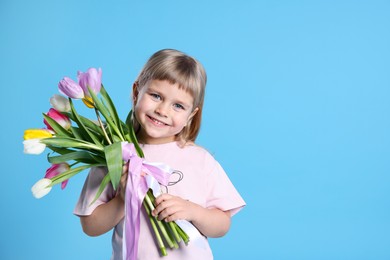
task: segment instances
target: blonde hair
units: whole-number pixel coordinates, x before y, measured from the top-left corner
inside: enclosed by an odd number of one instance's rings
[[[149,59],[141,71],[135,83],[138,93],[149,84],[151,80],[165,80],[172,84],[178,84],[179,88],[184,90],[191,94],[194,100],[193,109],[199,108],[196,113],[187,124],[180,133],[176,136],[178,141],[186,143],[190,141],[194,142],[198,134],[200,129],[207,77],[205,70],[201,63],[194,58],[180,51],[172,49],[163,49],[153,54]],[[133,115],[133,123],[136,128],[139,124]]]

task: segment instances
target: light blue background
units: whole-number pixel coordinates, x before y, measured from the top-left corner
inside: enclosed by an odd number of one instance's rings
[[[147,58],[161,48],[176,48],[196,57],[205,65],[209,77],[203,125],[198,143],[210,150],[221,163],[248,204],[246,208],[234,217],[231,231],[221,239],[210,239],[216,259],[384,259],[390,259],[390,117],[390,1],[302,1],[134,1],[38,0],[34,1],[0,0],[0,58],[2,170],[0,228],[0,259],[109,259],[111,233],[94,239],[83,234],[77,217],[71,215],[87,172],[72,178],[65,190],[55,187],[49,195],[40,200],[33,199],[29,189],[49,167],[44,154],[37,156],[23,154],[22,139],[24,129],[43,127],[41,114],[50,108],[49,98],[57,92],[57,83],[64,76],[76,77],[76,71],[94,67],[103,68],[103,80],[123,119],[130,108],[130,89],[133,81]],[[79,110],[87,116],[88,110]]]

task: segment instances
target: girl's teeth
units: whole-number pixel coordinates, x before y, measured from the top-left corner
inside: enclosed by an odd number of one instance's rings
[[[162,125],[163,123],[153,118],[152,119],[153,121],[158,124]]]

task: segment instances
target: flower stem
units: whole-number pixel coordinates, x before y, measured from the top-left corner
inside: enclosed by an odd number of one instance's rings
[[[97,108],[95,106],[95,111],[97,118],[98,121],[101,128],[108,143],[111,145],[112,143],[108,136],[104,126],[102,122]]]
[[[185,244],[188,244],[189,240],[189,236],[182,230],[180,226],[178,226],[175,222],[174,225],[175,226],[178,233],[183,240]]]
[[[177,243],[181,242],[181,238],[178,233],[176,229],[176,225],[175,227],[174,222],[168,222],[168,224],[171,230],[175,240],[177,241],[175,242],[179,242]]]
[[[165,224],[166,228],[166,229],[170,231],[169,233],[170,233],[173,242],[175,245],[175,242],[179,243],[183,240],[186,244],[189,242],[189,236],[178,226],[176,222],[169,222]],[[151,189],[149,189],[146,196],[150,198],[149,199],[153,206],[153,209],[155,206],[155,198],[153,193]]]
[[[151,212],[144,199],[143,204],[143,205],[148,215],[149,220],[154,231],[156,236],[158,246],[159,246],[161,253],[164,256],[168,255],[167,254],[165,246],[159,232],[154,219],[151,215]]]
[[[173,248],[174,246],[174,244],[169,236],[167,231],[162,222],[160,221],[155,217],[152,217],[155,219],[156,223],[160,230],[164,238],[168,244],[170,248]],[[149,205],[150,212],[155,208],[148,195],[148,193],[145,197],[144,202],[145,200],[148,207]]]
[[[174,238],[173,230],[172,230],[170,225],[168,224],[172,222],[162,222],[173,244],[173,246],[176,250],[177,249],[179,248],[178,241],[177,243],[175,236]]]
[[[74,162],[74,163],[69,165],[70,169],[71,168],[76,165],[80,163],[81,162],[76,162],[78,161]]]

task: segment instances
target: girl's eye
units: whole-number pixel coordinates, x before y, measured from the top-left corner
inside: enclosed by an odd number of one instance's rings
[[[150,95],[153,99],[157,100],[161,100],[161,96],[155,93],[150,93]]]
[[[185,110],[184,106],[180,104],[176,104],[178,103],[174,104],[174,108],[178,110]]]

